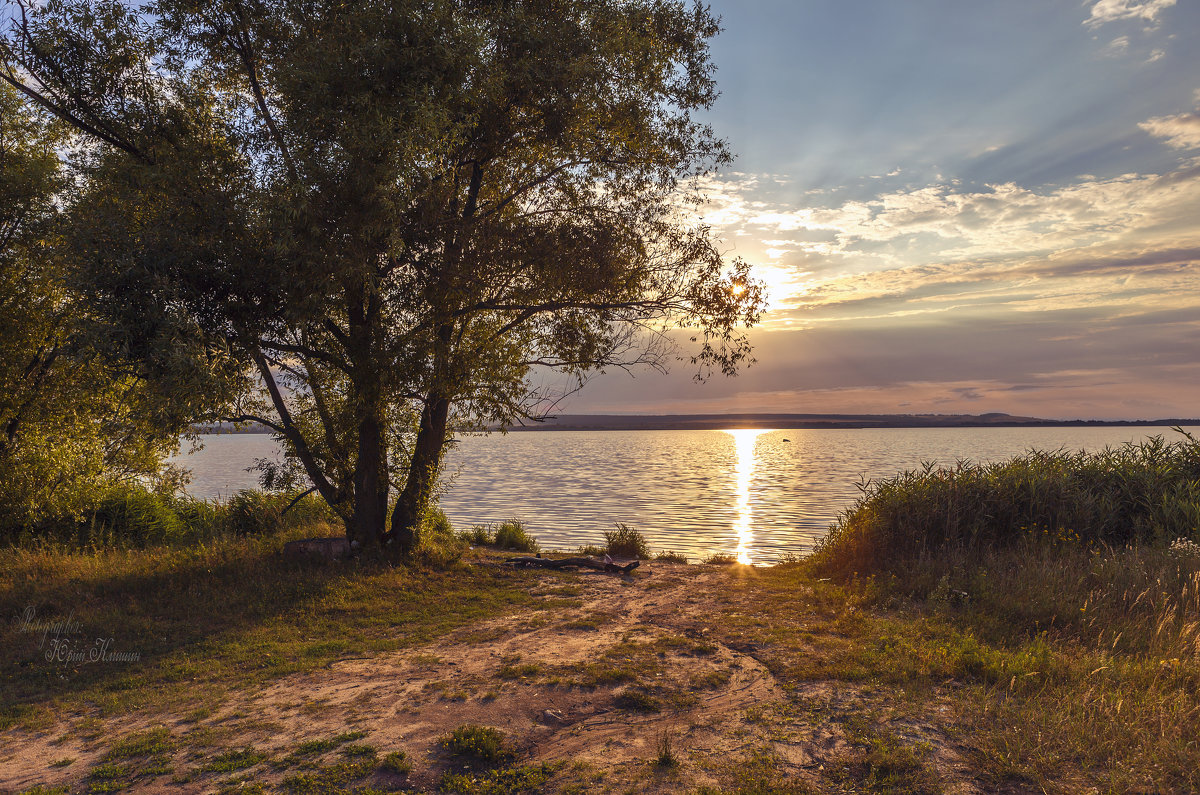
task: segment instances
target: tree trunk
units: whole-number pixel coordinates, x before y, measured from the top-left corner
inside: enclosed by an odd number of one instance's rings
[[[351,377],[358,442],[353,474],[354,502],[353,515],[347,533],[351,540],[358,540],[364,549],[379,549],[387,531],[388,482],[386,439],[383,418],[383,389],[380,370],[373,354],[380,320],[380,301],[373,282],[364,275],[360,280],[352,282],[347,288],[348,353],[352,366]]]
[[[352,521],[347,529],[350,540],[357,540],[364,549],[379,548],[386,530],[386,516],[388,499],[386,469],[386,451],[382,424],[371,407],[363,407],[358,424],[358,444],[357,459],[353,477],[355,497]]]
[[[389,537],[396,543],[398,552],[403,555],[409,555],[419,542],[419,524],[428,503],[440,464],[446,433],[450,404],[450,400],[433,393],[426,401],[422,414],[406,482],[392,514],[392,523]]]

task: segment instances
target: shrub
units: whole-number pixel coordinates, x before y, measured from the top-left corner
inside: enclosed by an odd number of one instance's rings
[[[651,553],[643,536],[637,530],[622,523],[617,523],[615,529],[604,533],[607,545],[607,552],[610,556],[643,559],[651,558]]]
[[[412,769],[412,763],[405,751],[393,751],[386,755],[380,765],[380,769],[392,773],[399,775],[406,775],[410,773]]]
[[[459,537],[466,542],[475,546],[483,546],[493,543],[493,538],[487,526],[483,525],[474,525],[471,530],[460,533]]]
[[[689,561],[687,557],[681,554],[670,551],[661,551],[654,556],[655,560],[661,562],[687,564]]]
[[[862,484],[863,497],[842,515],[811,557],[810,564],[823,573],[842,575],[897,569],[917,559],[927,559],[949,549],[980,550],[1009,548],[1020,543],[1124,546],[1138,541],[1165,544],[1174,539],[1194,537],[1200,528],[1200,442],[1185,433],[1185,440],[1168,444],[1160,437],[1094,453],[1032,451],[1007,461],[990,464],[960,463],[946,469],[930,465],[889,478]]]
[[[339,524],[340,520],[324,500],[311,494],[299,498],[294,494],[265,492],[257,490],[244,490],[239,492],[223,507],[224,511],[226,531],[238,535],[271,535],[292,527],[318,523]]]
[[[441,740],[440,744],[453,755],[488,763],[502,762],[515,756],[503,732],[495,728],[473,724],[465,724],[455,729],[452,733]]]
[[[227,506],[226,520],[229,531],[238,535],[268,535],[276,533],[284,527],[283,510],[290,501],[284,495],[272,495],[256,490],[243,490],[236,493]]]
[[[538,545],[535,539],[529,535],[521,522],[515,519],[511,519],[500,524],[495,531],[494,542],[498,548],[534,553],[538,551]]]
[[[225,507],[218,503],[199,499],[186,495],[172,497],[173,509],[185,526],[185,537],[190,541],[210,539],[220,535],[224,531]]]
[[[425,563],[438,568],[450,566],[457,562],[467,550],[467,541],[460,536],[455,534],[452,525],[444,512],[436,508],[431,508],[425,513],[416,551],[417,558]]]
[[[112,488],[104,495],[90,518],[80,526],[80,543],[85,544],[124,546],[141,546],[166,543],[180,539],[184,535],[185,525],[172,507],[170,498],[142,487],[132,485]]]

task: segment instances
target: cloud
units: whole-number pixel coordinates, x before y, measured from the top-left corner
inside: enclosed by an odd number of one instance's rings
[[[728,181],[709,191],[715,202],[704,216],[720,232],[728,236],[744,232],[777,250],[790,249],[822,257],[824,263],[804,262],[806,269],[836,271],[856,261],[859,270],[914,265],[1017,258],[1038,255],[1063,257],[1065,252],[1087,250],[1088,255],[1103,258],[1140,246],[1142,238],[1152,238],[1156,245],[1174,249],[1200,240],[1194,220],[1200,212],[1200,161],[1191,161],[1176,171],[1163,174],[1127,174],[1105,179],[1086,178],[1072,184],[1036,190],[1010,182],[967,189],[951,184],[937,184],[884,193],[870,199],[847,201],[835,206],[786,206],[756,199],[752,182]]]
[[[1176,0],[1098,0],[1091,8],[1090,17],[1083,23],[1093,28],[1111,22],[1129,20],[1143,20],[1149,23],[1155,23],[1162,12],[1176,4]]]
[[[716,379],[696,386],[686,366],[666,375],[647,373],[631,381],[628,375],[616,373],[596,379],[569,407],[569,411],[636,411],[648,413],[735,411],[890,413],[905,411],[955,413],[996,411],[1046,417],[1168,418],[1200,415],[1200,364],[1194,361],[1195,346],[1200,343],[1200,325],[1184,313],[1153,313],[1127,317],[1111,310],[1097,309],[985,316],[962,315],[900,323],[856,321],[798,331],[758,331],[753,335],[758,363],[735,379]]]
[[[1130,41],[1128,36],[1121,36],[1112,40],[1103,50],[1103,54],[1109,57],[1116,57],[1125,54],[1129,48]]]
[[[1200,148],[1200,110],[1192,112],[1152,118],[1138,125],[1141,129],[1145,130],[1154,137],[1166,139],[1167,145],[1179,149],[1191,149]]]

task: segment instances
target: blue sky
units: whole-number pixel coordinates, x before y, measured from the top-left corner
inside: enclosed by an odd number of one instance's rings
[[[755,335],[758,363],[743,375],[696,386],[683,362],[669,374],[603,375],[563,406],[562,411],[710,412],[725,411],[1008,413],[1053,417],[1134,418],[1200,416],[1200,4],[1193,0],[994,0],[983,2],[916,0],[721,0],[711,4],[726,29],[712,44],[722,97],[706,118],[739,156],[733,166],[703,186],[711,201],[704,213],[730,255],[748,259],[769,286],[772,307]]]

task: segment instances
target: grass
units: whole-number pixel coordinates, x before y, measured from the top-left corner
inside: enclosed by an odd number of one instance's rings
[[[405,776],[412,772],[412,763],[405,751],[394,751],[388,753],[381,762],[379,768],[384,771],[398,775]]]
[[[529,535],[523,524],[514,518],[500,524],[495,530],[493,543],[497,548],[532,553],[536,553],[539,548],[535,538]]]
[[[834,576],[906,570],[914,560],[940,559],[947,552],[951,561],[964,551],[992,550],[1034,542],[1071,547],[1096,545],[1119,547],[1135,543],[1167,544],[1179,538],[1195,540],[1200,531],[1200,441],[1180,430],[1183,438],[1170,443],[1159,437],[1097,452],[1034,451],[993,465],[962,462],[948,469],[928,465],[893,477],[861,484],[863,497],[842,515],[811,558],[815,569]]]
[[[931,737],[952,738],[985,790],[1010,787],[1051,791],[1200,791],[1194,745],[1200,722],[1193,695],[1200,683],[1200,544],[1196,544],[1197,443],[1190,438],[1173,444],[1155,441],[1094,454],[1034,453],[994,465],[921,471],[872,485],[811,559],[765,570],[745,571],[731,578],[730,603],[753,602],[756,612],[719,623],[720,638],[728,645],[752,645],[782,685],[800,692],[809,684],[836,682],[866,692],[885,687],[887,709]],[[871,712],[868,702],[844,718],[852,751],[825,771],[831,785],[861,791],[937,792],[928,744],[888,730],[853,729],[853,715]]]
[[[664,729],[658,736],[656,742],[656,754],[655,763],[659,768],[668,769],[677,767],[679,763],[678,757],[674,750],[671,734]]]
[[[267,759],[269,755],[252,748],[243,748],[222,752],[200,767],[200,772],[233,772],[254,766]]]
[[[616,557],[647,560],[653,558],[645,539],[638,530],[618,522],[612,531],[605,531],[606,548],[607,554]]]
[[[440,787],[441,791],[461,795],[539,795],[547,791],[546,787],[553,777],[562,768],[562,763],[540,763],[462,774],[448,772],[442,779]]]
[[[452,755],[470,761],[487,764],[495,764],[514,758],[515,752],[504,733],[495,728],[473,724],[464,724],[440,740],[439,744]]]
[[[0,549],[0,613],[31,620],[0,624],[0,641],[8,652],[0,657],[0,675],[7,693],[0,711],[0,729],[16,725],[37,729],[70,710],[87,709],[102,719],[154,704],[182,714],[205,708],[218,694],[266,682],[288,674],[314,670],[344,656],[362,656],[400,649],[440,637],[452,629],[536,602],[522,587],[519,575],[459,568],[391,567],[352,562],[331,565],[284,559],[278,551],[287,539],[337,531],[325,525],[300,527],[272,536],[229,537],[196,546],[78,551],[60,547]],[[89,650],[92,637],[112,638],[110,652],[136,653],[136,661],[45,661],[46,648],[38,622],[68,621],[77,633],[63,633],[59,642]]]

